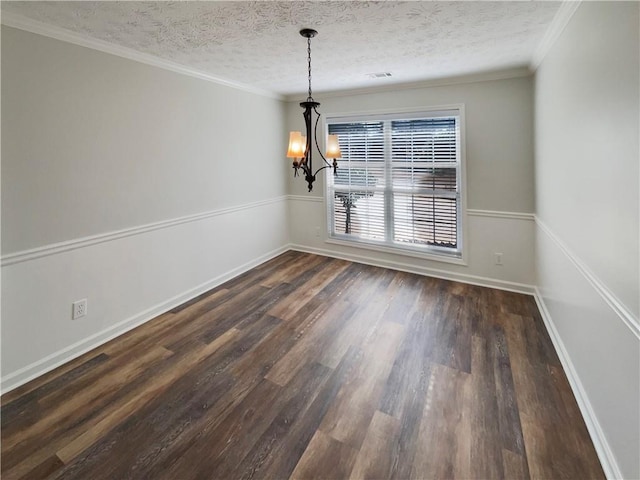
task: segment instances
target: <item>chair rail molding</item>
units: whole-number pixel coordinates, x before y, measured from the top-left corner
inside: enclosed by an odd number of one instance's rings
[[[476,209],[467,209],[467,215],[480,217],[499,218],[533,221],[535,220],[535,215],[532,213],[510,212],[506,211],[484,210]]]
[[[596,291],[605,301],[609,306],[620,318],[636,337],[640,340],[640,322],[626,305],[615,296],[605,285],[586,265],[578,256],[574,254],[566,244],[537,216],[535,216],[536,225],[549,237]]]
[[[143,225],[70,240],[7,254],[1,257],[0,263],[2,267],[68,251],[118,239],[130,236],[137,235],[152,231],[171,227],[186,223],[204,220],[213,217],[250,209],[275,203],[285,201],[288,197],[284,195],[278,197],[209,211],[151,223]]]

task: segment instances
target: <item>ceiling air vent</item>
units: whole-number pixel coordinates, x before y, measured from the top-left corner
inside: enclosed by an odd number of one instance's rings
[[[366,75],[369,76],[367,77],[376,79],[377,78],[387,78],[392,76],[393,75],[389,72],[381,72],[379,73],[370,73]]]

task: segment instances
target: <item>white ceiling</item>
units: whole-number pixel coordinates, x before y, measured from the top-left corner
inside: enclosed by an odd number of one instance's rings
[[[553,1],[455,2],[427,1],[395,2],[335,1],[309,2],[305,1],[169,2],[3,2],[1,6],[3,15],[16,15],[71,31],[79,35],[107,42],[161,58],[222,79],[282,95],[303,94],[307,87],[306,40],[297,33],[304,26],[320,32],[312,41],[313,89],[318,92],[422,81],[524,66],[528,65],[562,3]],[[366,74],[390,71],[391,78],[373,79]]]

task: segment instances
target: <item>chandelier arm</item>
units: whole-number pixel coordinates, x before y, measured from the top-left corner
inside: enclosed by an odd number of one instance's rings
[[[312,170],[311,170],[306,162],[302,164],[298,167],[304,172],[305,176],[310,175],[312,174]]]
[[[318,174],[321,171],[328,168],[332,168],[334,166],[330,164],[328,164],[318,169],[314,174],[314,176]]]
[[[327,160],[323,154],[320,148],[318,143],[317,132],[318,125],[321,115],[317,110],[315,107],[313,108],[317,116],[315,124],[314,133],[314,137],[317,150],[324,162],[326,163],[327,167],[331,166],[332,166]]]

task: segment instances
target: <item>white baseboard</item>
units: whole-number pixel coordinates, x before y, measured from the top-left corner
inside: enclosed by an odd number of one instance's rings
[[[577,402],[604,471],[608,479],[622,479],[623,476],[605,436],[578,375],[550,314],[539,290],[535,287],[534,297],[544,323],[552,341]]]
[[[20,386],[82,355],[166,312],[239,275],[256,266],[289,250],[289,245],[286,245],[258,257],[244,264],[195,287],[147,309],[110,327],[86,338],[3,377],[0,381],[0,389],[3,394]]]
[[[349,261],[401,271],[469,284],[526,294],[530,295],[534,295],[534,286],[501,280],[437,269],[418,266],[405,263],[392,261],[356,254],[350,254],[300,245],[291,243],[290,248],[293,250],[347,260]]]

